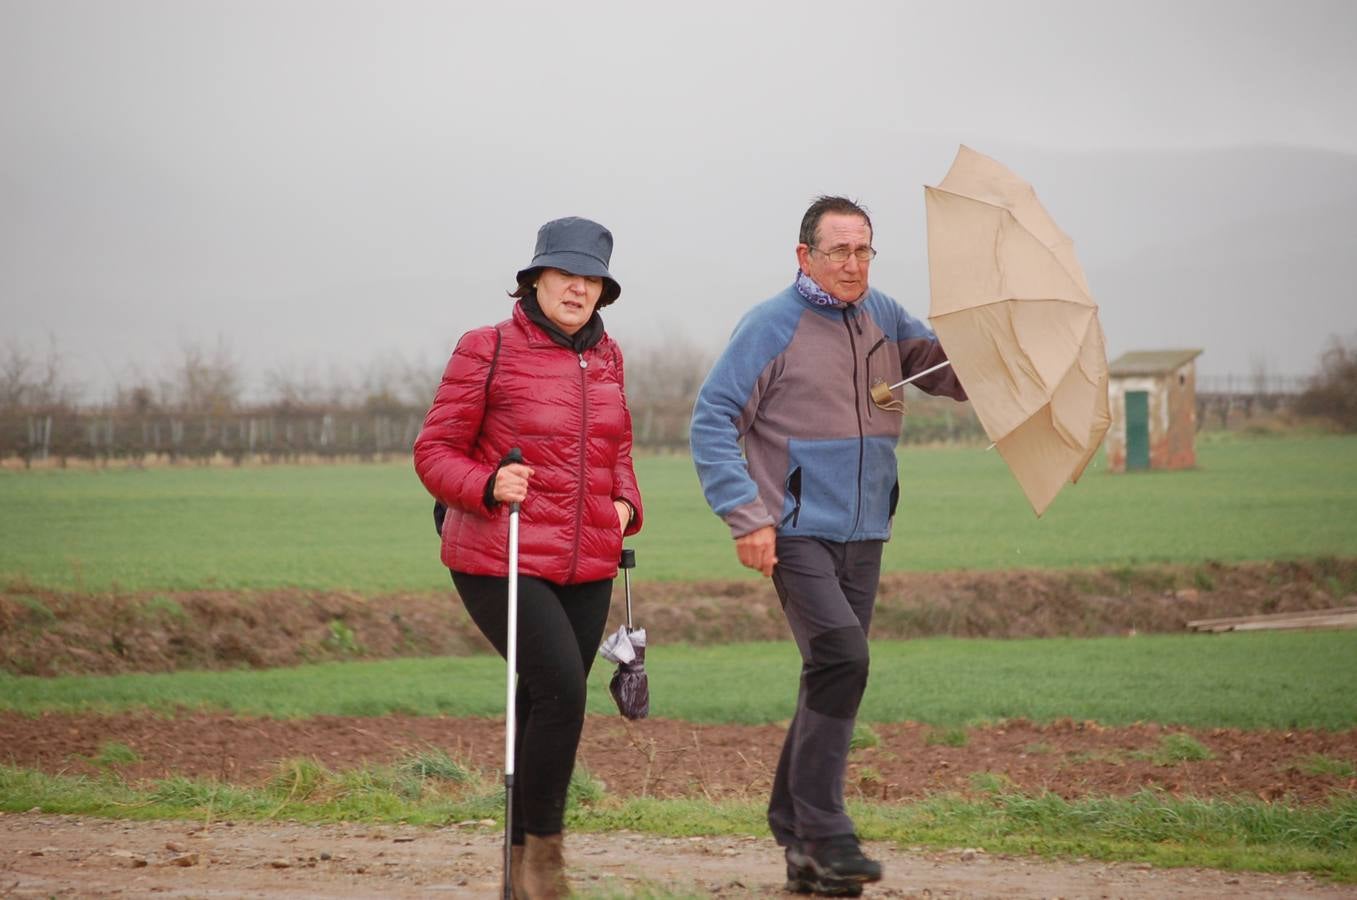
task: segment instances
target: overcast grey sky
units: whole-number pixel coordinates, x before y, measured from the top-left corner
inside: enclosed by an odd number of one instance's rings
[[[793,274],[796,225],[809,198],[823,191],[857,196],[874,211],[880,255],[872,281],[922,317],[928,312],[921,184],[940,181],[960,142],[995,156],[1027,178],[1076,244],[1102,311],[1111,353],[1148,346],[1206,346],[1203,372],[1241,372],[1260,359],[1276,372],[1306,373],[1327,336],[1357,327],[1350,278],[1305,285],[1316,307],[1298,321],[1292,297],[1258,296],[1258,320],[1223,327],[1214,312],[1238,309],[1237,299],[1197,289],[1147,325],[1143,298],[1158,293],[1155,260],[1257,213],[1346,223],[1336,246],[1357,244],[1357,87],[1357,4],[1346,2],[876,2],[496,3],[131,0],[0,0],[0,340],[45,350],[49,334],[94,399],[133,365],[155,372],[189,343],[227,342],[256,386],[268,369],[352,367],[389,354],[440,363],[460,333],[508,314],[503,292],[530,255],[537,225],[561,214],[589,215],[613,228],[623,299],[604,316],[611,332],[637,351],[676,334],[716,347],[746,307],[781,288]],[[1189,198],[1185,210],[1132,187],[1112,166],[1131,158],[1140,178],[1159,164],[1209,160],[1179,193],[1232,169],[1208,163],[1214,153],[1259,146],[1291,148],[1298,179],[1327,165],[1337,187],[1250,186],[1257,199],[1236,207]],[[1286,258],[1246,279],[1292,283]],[[1268,171],[1267,159],[1250,156],[1239,172]],[[1268,325],[1269,301],[1288,326]],[[1325,254],[1316,271],[1343,269]]]

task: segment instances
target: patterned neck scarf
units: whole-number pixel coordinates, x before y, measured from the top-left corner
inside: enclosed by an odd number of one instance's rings
[[[825,291],[809,276],[802,270],[798,269],[795,285],[799,293],[809,302],[816,306],[841,308],[847,305],[831,296]]]

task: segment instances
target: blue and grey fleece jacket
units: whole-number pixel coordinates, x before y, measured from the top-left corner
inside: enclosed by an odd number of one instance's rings
[[[891,384],[943,361],[946,357],[933,332],[887,295],[871,289],[857,303],[822,307],[808,302],[793,285],[746,313],[700,390],[691,422],[690,444],[699,479],[708,503],[738,537],[772,524],[780,535],[815,537],[839,542],[888,539],[899,493],[895,451],[903,415],[874,406],[869,391],[878,380]],[[950,365],[913,383],[926,392],[964,400],[965,394]]]

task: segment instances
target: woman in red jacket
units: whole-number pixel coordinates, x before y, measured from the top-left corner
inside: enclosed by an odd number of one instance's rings
[[[631,421],[625,398],[621,352],[605,332],[598,310],[617,300],[621,288],[608,271],[613,239],[607,228],[583,218],[548,221],[538,232],[535,255],[528,267],[517,273],[516,305],[509,320],[465,333],[454,350],[414,448],[415,467],[424,486],[448,509],[441,527],[443,560],[471,618],[503,657],[507,651],[508,506],[520,502],[515,775],[513,805],[514,885],[530,898],[565,896],[561,837],[565,799],[585,714],[586,680],[605,627],[623,537],[640,531],[642,506],[631,457]],[[523,464],[501,462],[514,447],[521,448]]]

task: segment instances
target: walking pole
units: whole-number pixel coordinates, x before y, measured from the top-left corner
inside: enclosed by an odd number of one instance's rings
[[[510,505],[508,557],[507,644],[506,660],[507,668],[505,750],[505,781],[506,805],[503,868],[504,900],[512,900],[512,802],[515,766],[514,746],[516,723],[516,689],[518,558],[519,501]],[[516,447],[510,450],[500,465],[523,462],[521,451]]]

